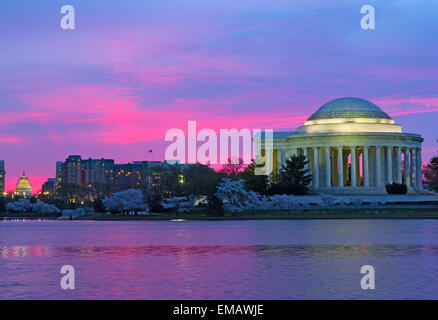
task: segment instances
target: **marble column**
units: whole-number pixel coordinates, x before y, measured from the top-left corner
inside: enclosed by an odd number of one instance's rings
[[[369,151],[367,146],[364,146],[363,149],[363,171],[364,187],[369,187],[369,158],[368,151]]]
[[[357,170],[356,163],[357,165],[356,152],[356,147],[354,146],[352,147],[351,148],[351,187],[357,187]]]
[[[326,187],[331,187],[331,168],[330,151],[330,147],[326,147],[325,150],[325,173],[326,183]]]
[[[404,154],[404,176],[405,184],[408,186],[410,186],[410,164],[409,166],[410,159],[409,154],[410,152],[408,148],[406,148]]]
[[[421,154],[421,150],[419,147],[417,150],[417,188],[420,190],[422,190],[422,163]]]
[[[417,163],[416,162],[416,148],[412,148],[411,151],[411,177],[412,177],[411,181],[411,185],[414,189],[416,186],[416,167]]]
[[[313,162],[313,185],[315,188],[319,188],[319,151],[318,147],[314,147],[313,149],[314,153]]]
[[[387,176],[387,183],[391,184],[393,182],[392,171],[392,146],[387,146],[386,153],[387,151],[387,164],[386,168]]]
[[[282,165],[284,162],[285,155],[285,151],[282,149],[277,149],[277,167],[278,173],[279,173],[282,167]]]
[[[401,147],[397,146],[399,147],[396,147],[396,158],[397,156],[396,163],[397,168],[396,175],[396,182],[398,183],[402,183],[402,175],[401,158]]]
[[[342,147],[338,147],[338,187],[343,187],[344,185],[343,168],[343,149]]]
[[[305,170],[308,170],[309,168],[309,164],[310,160],[308,156],[308,151],[306,146],[304,149],[303,147],[303,154],[307,163],[305,166]]]
[[[376,185],[377,187],[381,187],[382,185],[382,176],[381,157],[381,148],[382,147],[378,146],[376,148]]]

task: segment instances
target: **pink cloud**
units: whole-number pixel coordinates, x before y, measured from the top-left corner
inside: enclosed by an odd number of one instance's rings
[[[0,139],[0,144],[4,143],[5,144],[12,144],[19,143],[25,141],[22,138],[14,136],[1,136]]]
[[[390,99],[376,100],[375,103],[381,106],[392,116],[399,116],[420,113],[434,112],[438,111],[438,97],[432,97],[430,98],[414,98],[394,99]],[[406,106],[400,106],[404,104]],[[388,108],[384,107],[388,106]]]

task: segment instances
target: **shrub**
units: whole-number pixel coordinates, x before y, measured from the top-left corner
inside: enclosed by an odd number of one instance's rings
[[[388,194],[406,194],[407,192],[407,186],[405,185],[406,184],[393,182],[392,184],[387,184],[386,186],[386,190]]]
[[[308,188],[306,185],[294,184],[285,185],[279,184],[272,184],[270,188],[267,191],[267,195],[285,194],[290,195],[304,195],[308,193]]]

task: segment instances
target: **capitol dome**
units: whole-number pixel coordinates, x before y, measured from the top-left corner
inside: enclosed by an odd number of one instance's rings
[[[26,197],[28,196],[32,196],[32,187],[30,181],[27,176],[26,177],[24,170],[23,173],[21,177],[19,179],[16,185],[16,192],[14,192],[18,195],[21,195]]]
[[[319,108],[308,120],[326,119],[343,118],[369,118],[392,119],[375,104],[367,100],[359,98],[351,97],[345,97],[330,101]]]

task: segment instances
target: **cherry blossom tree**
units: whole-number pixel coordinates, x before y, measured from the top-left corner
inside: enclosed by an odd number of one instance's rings
[[[191,211],[192,210],[194,206],[194,202],[193,197],[174,197],[170,198],[164,198],[161,204],[162,204],[163,208],[172,210],[176,210],[178,213],[182,213]]]
[[[148,209],[148,205],[145,203],[143,195],[141,191],[136,189],[130,189],[116,193],[111,196],[104,199],[103,204],[106,210],[113,212],[124,213],[134,212],[136,215],[140,211],[144,211]]]
[[[232,180],[228,178],[223,178],[217,187],[217,192],[216,190],[215,196],[223,202],[223,207],[225,210],[233,212],[233,214],[236,212],[240,212],[246,209],[246,206],[250,201],[254,197],[246,190],[244,185],[245,181],[241,179],[237,180]]]
[[[8,203],[6,207],[8,211],[24,213],[25,212],[34,212],[40,214],[58,214],[61,212],[56,206],[42,202],[43,201],[37,201],[36,203],[32,203],[27,199],[22,198],[17,201],[12,202]]]
[[[327,211],[328,209],[332,209],[334,206],[335,202],[335,198],[333,195],[329,194],[319,193],[319,199],[320,197],[322,207]]]
[[[270,197],[271,200],[274,207],[279,208],[281,212],[284,212],[282,211],[287,210],[287,213],[294,205],[294,197],[291,195],[281,194],[283,195],[274,195]]]

